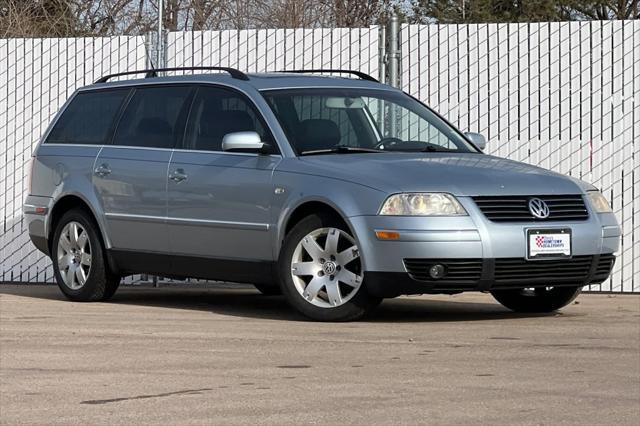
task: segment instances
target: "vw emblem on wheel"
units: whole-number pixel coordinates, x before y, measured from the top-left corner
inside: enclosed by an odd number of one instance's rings
[[[538,198],[531,198],[528,204],[529,210],[534,217],[540,219],[544,219],[549,217],[550,213],[549,207],[546,202]]]
[[[336,273],[337,269],[337,268],[336,264],[332,261],[326,261],[323,265],[323,269],[326,274],[328,275],[332,275]]]

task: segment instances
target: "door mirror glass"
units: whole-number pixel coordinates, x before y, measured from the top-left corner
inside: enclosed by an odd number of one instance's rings
[[[268,152],[269,145],[262,142],[258,133],[253,131],[244,131],[240,132],[227,133],[223,138],[222,143],[222,147],[223,151],[230,152],[266,153]]]
[[[486,148],[487,142],[485,138],[482,134],[470,132],[466,132],[465,135],[476,147],[483,151]]]

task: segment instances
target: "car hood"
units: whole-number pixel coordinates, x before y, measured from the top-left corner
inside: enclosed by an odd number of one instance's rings
[[[370,153],[361,154],[320,155],[316,156],[300,157],[296,168],[301,168],[296,172],[320,175],[361,184],[387,192],[418,192],[423,191],[446,192],[462,196],[493,195],[532,195],[555,194],[579,194],[594,187],[579,180],[527,164],[483,154],[435,153]]]

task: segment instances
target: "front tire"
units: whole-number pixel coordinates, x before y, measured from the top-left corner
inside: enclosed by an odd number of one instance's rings
[[[494,298],[505,307],[515,312],[528,313],[546,313],[554,311],[564,307],[571,303],[581,293],[582,287],[544,287],[529,289],[520,289],[496,290],[491,292]]]
[[[120,279],[109,271],[105,259],[103,245],[96,225],[92,217],[83,210],[76,209],[66,212],[57,223],[53,237],[51,251],[55,278],[59,287],[65,296],[72,301],[87,302],[105,300],[111,297],[118,288]]]
[[[349,321],[358,319],[380,303],[381,299],[368,294],[363,282],[363,272],[358,244],[345,224],[334,216],[323,214],[316,214],[303,218],[287,235],[279,257],[279,273],[282,292],[291,306],[310,319],[321,321]]]

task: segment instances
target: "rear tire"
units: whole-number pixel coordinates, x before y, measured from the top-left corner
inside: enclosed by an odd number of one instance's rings
[[[582,287],[545,287],[530,289],[520,289],[496,290],[491,292],[494,298],[505,307],[515,312],[528,313],[546,313],[554,311],[564,307],[574,301],[581,292]]]
[[[315,214],[302,219],[287,235],[279,257],[278,268],[282,292],[291,306],[308,318],[319,321],[352,321],[360,318],[380,303],[381,299],[369,295],[362,280],[363,274],[357,243],[345,223],[332,215],[322,214]]]
[[[57,223],[51,245],[51,257],[53,264],[54,273],[58,286],[66,297],[72,301],[87,302],[106,300],[112,296],[119,286],[120,278],[109,271],[106,261],[103,244],[96,224],[92,217],[85,210],[75,209],[65,213]]]

